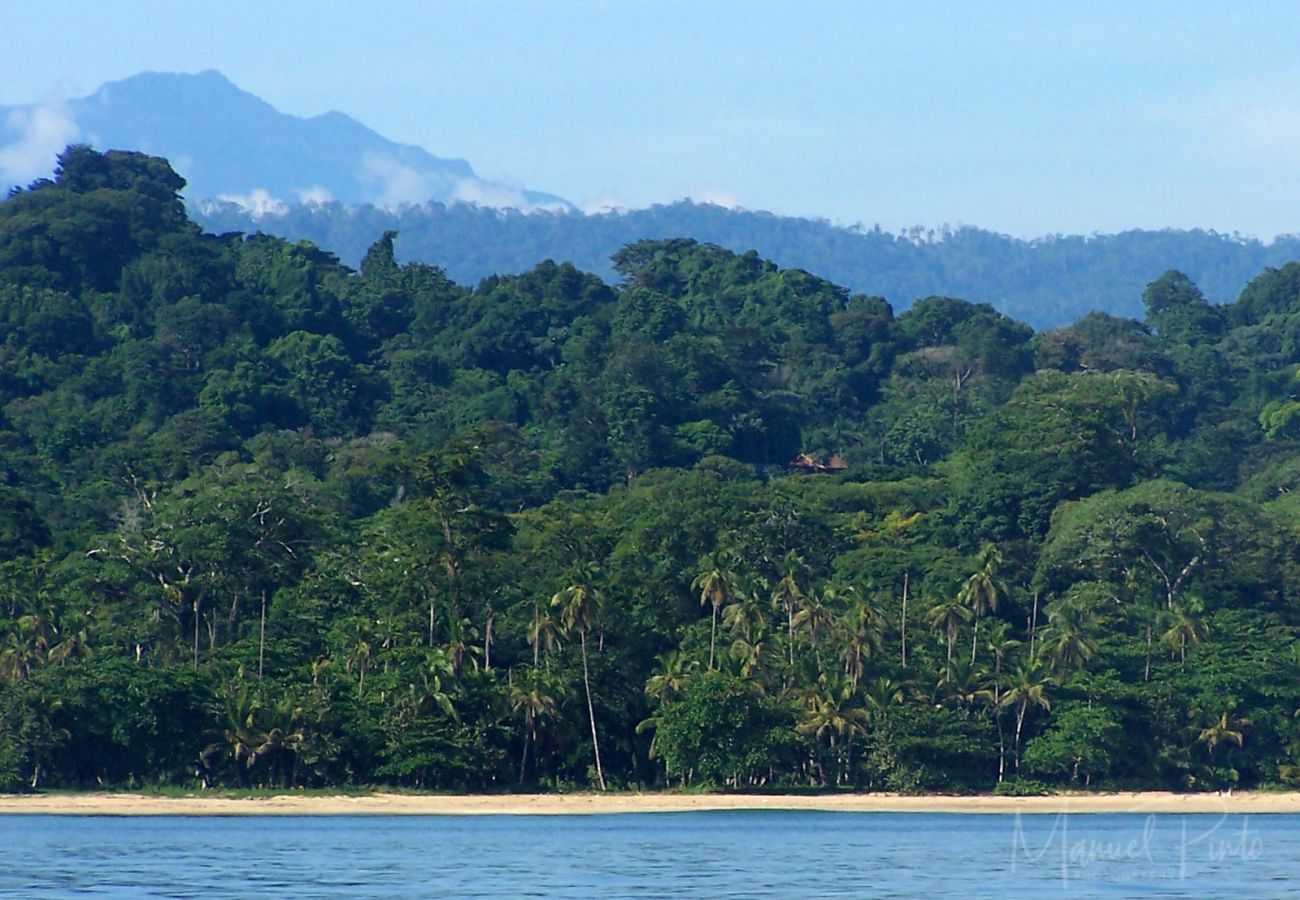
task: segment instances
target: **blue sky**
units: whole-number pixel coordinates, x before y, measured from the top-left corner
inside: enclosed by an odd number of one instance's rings
[[[1199,227],[1263,237],[1300,231],[1300,7],[1293,2],[1090,3],[828,2],[566,2],[278,0],[203,2],[68,0],[58,4],[8,3],[0,14],[0,104],[36,103],[86,95],[103,83],[147,70],[196,72],[213,67],[288,114],[312,115],[337,108],[390,138],[470,161],[482,177],[559,194],[585,207],[640,206],[687,197],[888,228],[972,224],[1022,236],[1164,227]]]

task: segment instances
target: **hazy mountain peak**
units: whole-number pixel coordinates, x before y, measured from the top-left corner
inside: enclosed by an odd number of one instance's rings
[[[82,141],[101,149],[135,149],[167,157],[188,182],[187,197],[192,201],[229,200],[255,212],[265,212],[293,202],[334,200],[348,204],[368,203],[388,208],[428,202],[466,202],[527,210],[571,208],[560,198],[485,181],[464,160],[436,157],[420,147],[392,142],[342,112],[333,111],[307,118],[286,114],[237,86],[216,69],[193,73],[146,72],[105,84],[88,97],[37,106],[0,108],[0,182],[19,185],[50,172],[56,155],[67,142]]]

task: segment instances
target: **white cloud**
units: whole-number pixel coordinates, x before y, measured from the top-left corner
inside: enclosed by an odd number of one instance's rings
[[[441,188],[445,185],[445,177],[433,172],[422,172],[382,154],[368,153],[362,159],[362,178],[377,188],[371,200],[378,206],[393,209],[406,205],[418,205],[439,197]]]
[[[457,180],[449,198],[451,202],[472,204],[482,207],[498,209],[513,209],[528,213],[537,212],[566,212],[570,207],[562,201],[534,202],[529,200],[522,189],[498,183],[489,182],[476,178]]]
[[[25,185],[38,178],[49,176],[54,169],[57,155],[69,144],[76,140],[80,132],[62,101],[52,101],[41,105],[17,109],[10,112],[5,121],[8,130],[17,135],[17,139],[0,148],[0,181],[7,185]]]
[[[333,201],[332,193],[325,187],[320,185],[313,185],[312,187],[299,190],[298,193],[299,202],[306,205],[323,205]]]
[[[718,206],[727,209],[739,209],[742,205],[738,197],[727,191],[719,189],[706,189],[692,195],[689,199],[696,203]]]
[[[254,219],[270,215],[285,215],[288,211],[288,205],[281,200],[272,196],[266,189],[256,188],[245,195],[229,194],[222,194],[216,199],[236,204],[249,212]]]
[[[455,185],[450,198],[452,202],[474,204],[482,207],[523,209],[528,205],[521,191],[505,186],[482,181],[478,179],[462,179]]]

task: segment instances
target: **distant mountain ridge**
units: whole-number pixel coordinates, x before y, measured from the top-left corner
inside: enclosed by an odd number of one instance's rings
[[[407,203],[462,202],[526,209],[570,209],[571,205],[555,195],[517,189],[480,179],[466,160],[439,158],[419,147],[394,143],[339,111],[308,118],[281,113],[263,100],[237,87],[218,71],[210,70],[195,74],[147,72],[104,85],[87,97],[47,107],[0,107],[0,175],[16,184],[23,179],[20,165],[39,150],[56,151],[65,143],[86,142],[99,149],[133,149],[167,157],[188,182],[187,196],[193,203],[222,197],[261,215],[300,201],[337,201],[347,204],[368,203],[393,209]],[[58,147],[39,147],[41,136],[57,138]]]
[[[387,230],[399,231],[396,247],[401,259],[441,265],[454,280],[470,285],[489,275],[525,272],[544,259],[567,261],[604,278],[613,278],[610,255],[640,239],[687,237],[742,253],[751,249],[782,266],[815,272],[857,292],[884,297],[900,312],[921,296],[942,295],[989,303],[1004,313],[1040,329],[1070,324],[1094,309],[1125,317],[1140,317],[1142,288],[1170,268],[1184,271],[1215,302],[1230,302],[1260,269],[1300,259],[1300,236],[1281,237],[1269,243],[1206,231],[1131,231],[1113,235],[1055,236],[1027,241],[970,227],[952,231],[897,234],[690,201],[586,216],[554,195],[494,184],[479,178],[466,160],[436,157],[422,148],[395,143],[338,111],[308,118],[285,114],[211,70],[196,74],[144,73],[104,85],[89,97],[53,104],[0,108],[0,188],[50,174],[55,154],[70,143],[135,150],[167,157],[189,184],[185,192],[196,220],[212,231],[265,232],[294,240],[309,239],[355,268],[366,251]]]
[[[391,212],[367,206],[297,205],[278,214],[255,218],[232,204],[208,206],[194,217],[211,231],[261,231],[294,240],[311,240],[356,268],[368,247],[388,230],[398,231],[395,247],[402,260],[438,264],[457,282],[471,285],[490,275],[525,272],[544,259],[570,263],[607,279],[615,278],[609,256],[636,240],[687,237],[739,252],[751,250],[783,267],[807,269],[856,292],[885,297],[899,313],[921,297],[941,295],[988,303],[1007,315],[1041,330],[1069,325],[1094,310],[1128,318],[1141,318],[1143,288],[1170,269],[1183,271],[1215,302],[1230,303],[1260,270],[1300,259],[1300,236],[1279,237],[1270,243],[1200,230],[1129,231],[1114,235],[1056,236],[1028,241],[975,228],[899,235],[876,229],[843,228],[827,222],[688,202],[590,216],[575,212],[525,215],[509,211],[431,204]]]

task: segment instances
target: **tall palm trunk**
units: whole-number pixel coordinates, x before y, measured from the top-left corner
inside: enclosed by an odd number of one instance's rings
[[[905,571],[903,580],[901,622],[901,664],[904,671],[907,667],[907,605],[908,601],[910,573]]]
[[[596,723],[590,685],[588,661],[586,642],[586,628],[579,630],[583,668],[584,687],[589,714],[594,754],[599,786],[602,791],[606,790],[606,784],[604,779],[599,747]]]
[[[1001,673],[1002,658],[1001,653],[995,653],[994,694],[993,713],[998,733],[999,752],[998,769],[998,783],[1003,783],[1005,772],[1005,733],[1001,713]]]
[[[716,603],[712,605],[712,615],[711,634],[709,664],[708,667],[710,671],[714,669],[717,624],[719,607]]]
[[[1026,716],[1028,701],[1023,699],[1018,707],[1014,743],[1014,755],[1016,772],[1019,773],[1020,769],[1021,753],[1021,740],[1023,725]]]
[[[267,592],[265,588],[263,588],[261,598],[261,604],[259,634],[258,669],[258,677],[259,681],[263,679],[264,669],[265,633],[266,620]]]
[[[1034,655],[1037,625],[1039,597],[1039,592],[1035,591],[1033,595],[1033,602],[1030,623],[1029,638],[1029,660],[1034,659]]]
[[[520,766],[519,785],[523,786],[525,782],[526,765],[528,756],[530,741],[535,740],[532,714],[530,712],[527,717],[528,719],[528,731],[526,732]]]

